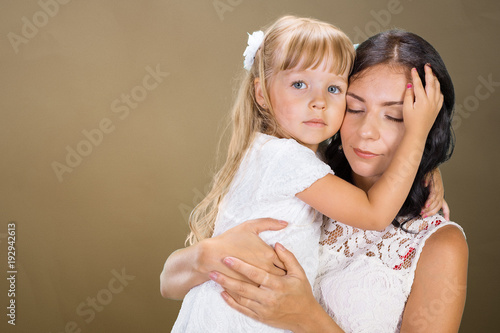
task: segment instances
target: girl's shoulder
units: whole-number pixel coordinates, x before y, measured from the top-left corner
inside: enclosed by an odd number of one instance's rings
[[[258,132],[255,136],[254,145],[262,149],[271,151],[286,148],[291,149],[306,150],[310,150],[309,148],[305,147],[300,144],[294,139],[279,138],[274,136]]]

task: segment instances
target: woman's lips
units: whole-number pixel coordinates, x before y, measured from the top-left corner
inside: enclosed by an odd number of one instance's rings
[[[305,124],[312,127],[322,127],[326,126],[326,123],[321,119],[310,119],[312,120],[305,121],[304,124]]]
[[[360,149],[356,148],[353,148],[354,152],[360,157],[366,159],[370,159],[379,156],[379,154],[376,154],[369,151],[364,151]]]

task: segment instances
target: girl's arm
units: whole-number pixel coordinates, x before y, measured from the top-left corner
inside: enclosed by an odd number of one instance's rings
[[[211,272],[210,278],[220,284],[225,290],[222,295],[226,302],[234,309],[252,318],[274,327],[290,330],[296,333],[305,332],[317,332],[334,333],[343,332],[330,316],[326,313],[314,298],[311,287],[303,270],[293,254],[277,242],[275,246],[276,252],[286,268],[287,274],[283,276],[276,276],[246,263],[241,260],[231,257],[225,258],[224,263],[230,268],[252,280],[255,284],[250,284],[230,277],[220,272]]]
[[[233,278],[248,280],[239,274],[232,271],[222,264],[222,260],[229,255],[244,259],[248,262],[269,272],[278,275],[284,275],[284,266],[277,256],[273,248],[262,241],[258,235],[261,231],[272,230],[280,230],[287,226],[287,222],[270,219],[258,219],[245,222],[216,237],[203,240],[191,246],[173,252],[166,261],[160,277],[160,289],[162,297],[174,299],[182,299],[190,289],[208,280],[209,271],[216,270],[224,272]]]
[[[458,332],[465,303],[466,294],[468,249],[465,238],[460,230],[453,226],[446,226],[433,233],[426,242],[419,259],[411,292],[404,311],[401,332]]]
[[[403,107],[405,127],[405,134],[389,167],[374,185],[366,192],[336,176],[330,174],[318,180],[309,187],[296,195],[300,199],[328,217],[361,229],[382,230],[391,223],[403,204],[412,186],[422,155],[428,133],[442,105],[443,97],[440,91],[439,81],[434,76],[429,66],[425,66],[426,80],[425,90],[415,69],[411,70],[414,86],[415,96],[415,103],[411,87],[406,90]]]

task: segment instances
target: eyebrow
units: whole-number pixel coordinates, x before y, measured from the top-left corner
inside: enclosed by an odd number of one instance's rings
[[[383,103],[382,102],[382,106],[388,106],[399,105],[403,105],[403,101],[388,101]],[[351,92],[347,92],[347,95],[360,101],[364,103],[366,102],[365,99]]]

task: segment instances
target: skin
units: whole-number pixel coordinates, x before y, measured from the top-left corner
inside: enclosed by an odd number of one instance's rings
[[[432,70],[426,66],[426,88],[424,89],[416,71],[412,71],[415,89],[406,89],[403,94],[407,102],[404,108],[400,105],[407,119],[406,130],[400,144],[379,182],[366,191],[355,186],[336,176],[330,174],[320,179],[303,191],[297,194],[298,198],[325,215],[331,218],[358,228],[373,230],[381,230],[391,223],[404,201],[410,189],[418,167],[428,133],[442,104],[442,97],[437,79],[432,74]],[[316,69],[292,69],[275,73],[270,81],[269,94],[274,114],[283,131],[307,147],[315,151],[319,143],[332,136],[340,127],[345,109],[345,93],[347,82],[347,74],[337,75],[327,71],[327,64],[324,60]],[[264,108],[265,99],[260,81],[255,79],[255,94],[257,102]],[[418,99],[414,103],[414,92]]]
[[[305,146],[316,152],[319,143],[324,141],[334,135],[339,129],[343,120],[346,100],[345,95],[347,88],[347,73],[337,75],[327,71],[323,66],[317,68],[304,70],[294,69],[279,72],[272,78],[269,89],[270,98],[276,119],[285,133],[294,138]],[[263,103],[263,96],[260,83],[257,78],[255,86],[258,101]]]
[[[341,131],[342,142],[346,156],[352,168],[355,184],[366,190],[370,189],[388,166],[406,130],[402,123],[393,119],[401,119],[401,112],[406,76],[403,72],[379,65],[371,68],[365,72],[363,76],[353,81],[347,93],[347,111]],[[210,272],[209,277],[227,289],[221,294],[229,305],[244,314],[270,325],[298,332],[343,332],[315,300],[304,272],[291,252],[279,244],[274,247],[279,258],[284,264],[288,274],[278,277],[234,257],[225,258],[222,263],[243,275],[251,278],[254,284],[248,284],[236,279],[230,278],[219,272]],[[467,275],[468,249],[466,241],[461,231],[453,226],[445,226],[431,235],[424,246],[417,265],[413,286],[404,311],[401,332],[457,332],[459,327],[465,303]]]

